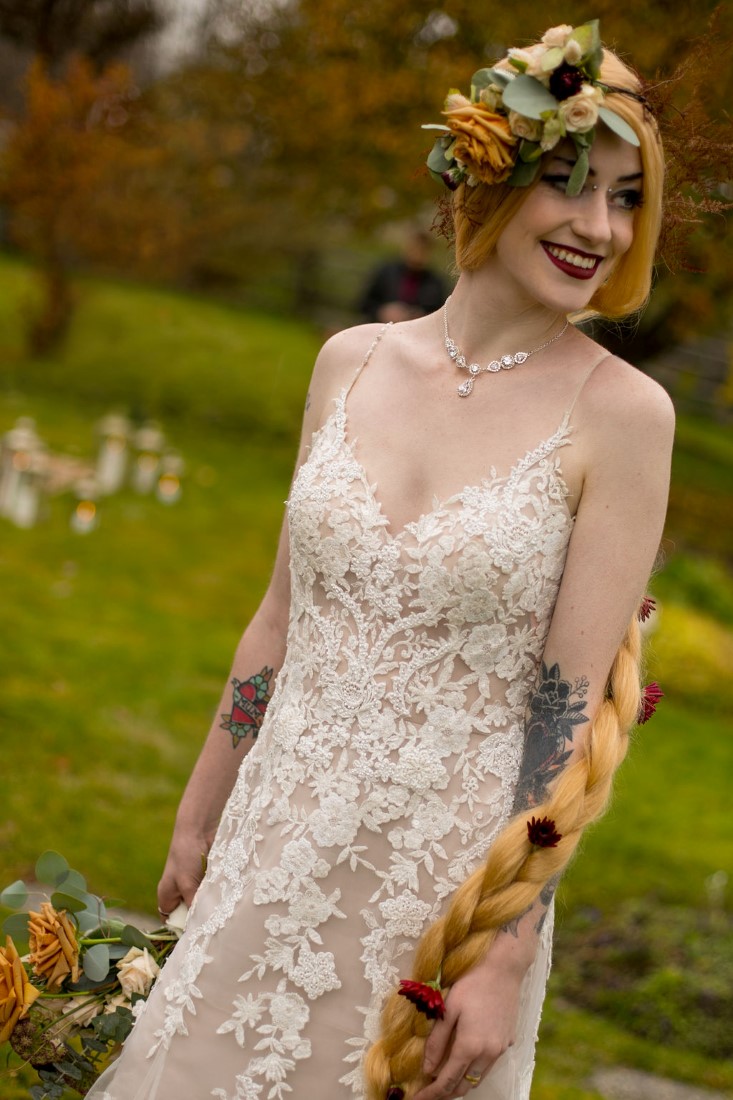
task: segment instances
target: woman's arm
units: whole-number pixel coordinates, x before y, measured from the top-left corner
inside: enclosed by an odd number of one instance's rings
[[[552,781],[583,752],[587,732],[604,694],[610,667],[643,595],[660,542],[666,508],[674,418],[670,399],[656,384],[626,364],[614,360],[590,381],[577,408],[579,445],[583,447],[585,480],[556,605],[546,644],[541,673],[527,712],[524,756],[515,797],[515,812],[531,817],[533,808],[544,801]],[[425,1048],[425,1071],[438,1075],[434,1084],[418,1092],[414,1100],[436,1100],[465,1095],[471,1090],[464,1073],[485,1073],[515,1039],[521,980],[535,955],[540,931],[557,882],[549,882],[531,908],[506,925],[497,935],[482,962],[456,982],[447,996],[445,1019],[437,1022]]]
[[[158,888],[158,902],[161,913],[170,913],[182,900],[189,906],[202,878],[204,865],[223,810],[243,759],[253,746],[285,654],[290,598],[288,515],[284,517],[273,573],[264,598],[238,644],[228,680],[207,737],[180,802],[166,864]],[[325,344],[316,361],[306,402],[296,472],[307,457],[312,436],[332,410],[334,397],[355,372],[378,326],[362,326],[337,334]]]

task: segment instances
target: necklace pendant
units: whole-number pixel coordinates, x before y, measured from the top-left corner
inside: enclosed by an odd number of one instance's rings
[[[501,364],[498,360],[494,360],[487,365],[487,370],[493,373],[495,373],[501,370]]]
[[[469,396],[473,389],[473,377],[470,377],[464,381],[457,387],[457,391],[460,396],[465,397]]]
[[[513,360],[514,358],[514,363],[518,365],[523,363],[527,360],[529,356],[528,352],[521,351],[514,354]]]

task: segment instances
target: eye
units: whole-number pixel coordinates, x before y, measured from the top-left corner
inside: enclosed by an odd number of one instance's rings
[[[554,174],[546,173],[540,179],[556,190],[563,194],[565,194],[570,178],[570,174]]]
[[[610,200],[613,206],[625,211],[632,211],[641,207],[644,201],[642,193],[639,189],[629,188],[611,193]]]

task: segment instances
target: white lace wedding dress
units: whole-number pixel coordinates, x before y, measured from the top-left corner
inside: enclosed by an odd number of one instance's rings
[[[452,893],[481,861],[510,812],[522,752],[524,708],[541,659],[572,529],[558,452],[569,440],[569,416],[504,476],[491,473],[394,534],[349,440],[345,389],[296,477],[288,504],[291,551],[292,598],[286,658],[256,743],[246,758],[226,808],[186,933],[170,958],[117,1063],[107,1070],[89,1095],[96,1100],[363,1100],[362,1053],[378,1034],[379,1008],[400,977],[410,977],[413,948],[423,929],[443,911]],[[535,1040],[549,966],[552,919],[548,914],[534,965],[524,980],[519,1039],[471,1095],[478,1100],[528,1100]]]

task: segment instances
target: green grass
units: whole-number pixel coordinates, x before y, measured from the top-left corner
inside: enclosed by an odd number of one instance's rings
[[[187,462],[182,500],[170,507],[126,491],[101,503],[99,529],[84,538],[70,530],[71,496],[54,497],[41,524],[22,532],[0,520],[0,625],[2,681],[0,700],[4,784],[0,834],[0,885],[30,874],[38,852],[54,845],[88,876],[92,889],[124,898],[129,906],[151,911],[178,798],[215,708],[236,642],[266,586],[286,496],[303,398],[317,341],[306,326],[239,311],[184,295],[118,283],[81,283],[81,305],[67,348],[48,361],[24,361],[20,351],[18,303],[30,293],[28,269],[20,262],[0,259],[0,434],[21,414],[35,415],[40,433],[54,449],[93,456],[95,419],[114,404],[160,418],[170,442]],[[729,864],[732,836],[726,785],[731,763],[730,647],[733,643],[733,584],[723,564],[691,554],[711,491],[730,515],[733,450],[723,432],[684,420],[675,477],[698,511],[673,510],[667,534],[668,563],[653,584],[662,604],[659,632],[652,641],[650,674],[661,680],[667,694],[654,720],[637,732],[608,816],[588,836],[560,891],[559,918],[585,904],[610,909],[629,897],[652,895],[667,903],[706,906],[705,878]],[[591,1100],[584,1083],[595,1064],[621,1062],[718,1088],[733,1088],[733,1068],[654,1047],[590,1015],[564,1006],[556,990],[545,1018],[535,1100]]]

